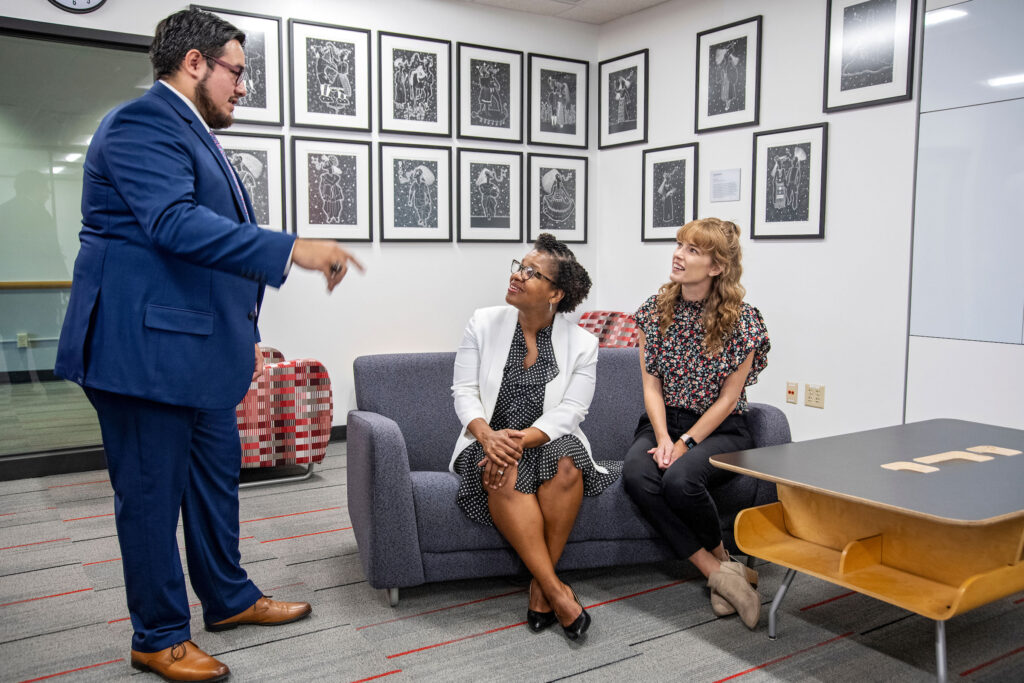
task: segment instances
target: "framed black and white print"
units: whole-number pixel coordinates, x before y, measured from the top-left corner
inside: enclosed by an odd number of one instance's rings
[[[416,242],[435,241],[452,242],[451,219],[451,148],[444,146],[421,146],[393,143],[379,143],[380,187],[380,241],[407,241]]]
[[[751,239],[824,238],[828,123],[804,126],[754,133]]]
[[[522,142],[523,52],[462,43],[457,43],[458,78],[457,134],[459,138],[515,142]]]
[[[914,37],[917,0],[829,0],[827,11],[824,100],[823,111],[829,112],[912,99]]]
[[[429,135],[444,137],[451,137],[451,41],[379,31],[378,36],[379,104],[379,127],[381,132]]]
[[[587,240],[587,207],[588,161],[586,157],[551,155],[531,153],[528,157],[528,179],[529,242],[535,241],[540,233],[549,232],[561,241],[584,244]]]
[[[247,13],[198,5],[191,6],[215,14],[245,33],[246,37],[243,48],[246,60],[244,78],[247,94],[235,105],[234,118],[236,123],[283,125],[282,44],[281,19],[277,17]]]
[[[523,242],[522,192],[522,152],[460,148],[457,153],[458,215],[458,242]]]
[[[599,87],[599,149],[646,142],[648,133],[648,50],[644,49],[636,52],[600,62],[598,71]]]
[[[330,239],[358,242],[372,241],[371,143],[367,141],[311,138],[292,136],[293,221],[298,237]]]
[[[762,15],[705,31],[697,33],[695,124],[695,132],[699,133],[759,124],[759,116]]]
[[[529,104],[527,143],[554,146],[586,149],[589,143],[588,135],[589,129],[588,105],[589,99],[589,62],[585,61],[531,53],[528,57]]]
[[[291,121],[293,125],[320,128],[333,128],[368,132],[371,128],[370,77],[370,30],[289,19],[291,61]]]
[[[251,221],[263,228],[278,231],[286,231],[284,199],[284,138],[280,135],[244,134],[217,131],[216,135],[224,150],[225,155],[234,169],[239,182],[245,187],[253,204],[254,214]]]
[[[642,241],[674,241],[677,229],[696,218],[698,171],[698,143],[687,144],[643,150],[642,179]]]

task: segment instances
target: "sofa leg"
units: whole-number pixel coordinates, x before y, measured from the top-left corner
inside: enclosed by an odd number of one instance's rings
[[[308,480],[313,475],[314,463],[311,462],[306,465],[306,469],[303,473],[291,476],[286,476],[254,481],[239,483],[239,489],[302,481]]]
[[[390,588],[385,590],[389,606],[393,608],[397,606],[399,601],[399,588]]]

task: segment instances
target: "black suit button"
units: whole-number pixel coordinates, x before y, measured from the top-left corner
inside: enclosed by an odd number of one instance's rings
[[[256,314],[253,310],[248,313],[248,319],[251,321],[256,319]]]

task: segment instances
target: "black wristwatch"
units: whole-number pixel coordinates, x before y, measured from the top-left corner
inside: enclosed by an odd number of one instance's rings
[[[696,447],[697,443],[689,434],[685,433],[679,438],[686,446],[688,450]]]

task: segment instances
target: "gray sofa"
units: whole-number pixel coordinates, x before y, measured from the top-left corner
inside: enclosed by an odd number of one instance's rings
[[[397,605],[398,589],[428,582],[516,574],[526,571],[517,556],[495,529],[470,521],[456,505],[457,479],[447,468],[460,428],[450,395],[455,353],[410,353],[363,356],[353,362],[357,408],[349,413],[347,425],[348,506],[365,574],[372,587],[387,590],[390,604]],[[668,560],[674,557],[623,490],[621,479],[598,496],[584,498],[578,519],[558,566],[562,570]],[[623,460],[643,409],[639,363],[636,348],[602,348],[599,354],[596,390],[590,411],[582,426],[598,460]],[[722,519],[726,545],[735,550],[732,530],[734,517],[740,509],[776,501],[775,485],[738,475],[712,491]],[[747,418],[758,447],[790,442],[789,424],[781,410],[764,404],[751,404]]]

